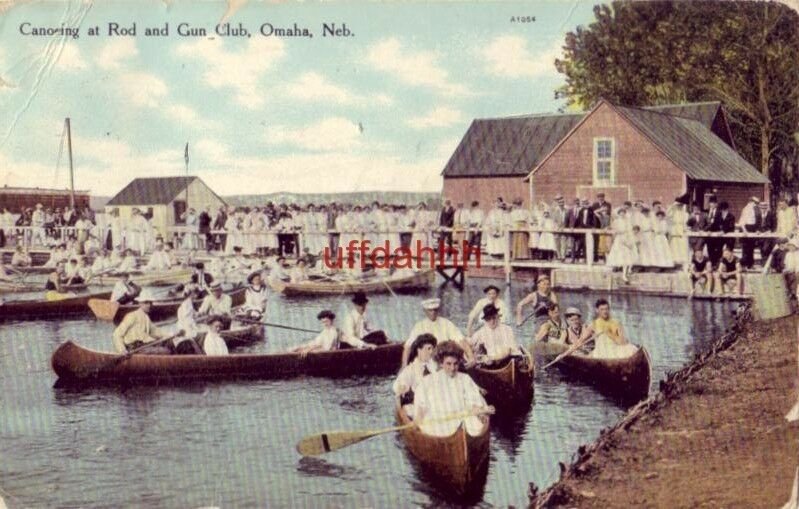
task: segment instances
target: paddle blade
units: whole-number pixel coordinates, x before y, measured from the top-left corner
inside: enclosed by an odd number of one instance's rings
[[[360,442],[377,435],[381,434],[381,432],[369,431],[342,431],[340,432],[331,432],[308,436],[304,438],[297,444],[296,449],[301,456],[315,456],[320,455],[346,447]]]
[[[100,299],[91,299],[87,302],[89,307],[96,317],[100,320],[109,321],[113,320],[119,308],[119,302]]]

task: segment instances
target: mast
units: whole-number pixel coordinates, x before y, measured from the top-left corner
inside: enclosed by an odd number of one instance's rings
[[[69,164],[70,176],[70,208],[74,209],[75,207],[74,173],[73,168],[72,139],[71,141],[71,128],[70,119],[68,116],[65,121],[67,135],[68,149]]]
[[[189,154],[188,149],[189,145],[187,141],[185,148],[185,157],[184,155],[185,162],[186,176],[189,177]],[[186,207],[185,212],[187,215],[189,208],[189,186],[188,182],[186,186],[185,197]]]

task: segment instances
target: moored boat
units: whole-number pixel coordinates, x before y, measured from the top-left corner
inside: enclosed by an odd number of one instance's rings
[[[476,436],[470,435],[462,423],[452,435],[442,437],[425,434],[416,426],[403,429],[400,433],[408,451],[419,462],[422,469],[444,483],[459,495],[476,492],[480,484],[485,483],[485,475],[487,471],[490,441],[490,422],[487,417],[482,432]],[[395,409],[396,417],[400,425],[409,425],[412,421],[398,402]]]
[[[280,379],[304,375],[319,376],[349,376],[369,374],[394,374],[400,366],[403,344],[393,343],[370,349],[342,349],[324,352],[314,352],[303,355],[296,353],[250,354],[232,354],[224,356],[136,354],[118,362],[120,355],[87,349],[71,341],[66,341],[54,353],[51,360],[52,367],[60,379],[81,382],[95,382],[204,379],[245,378]]]
[[[425,270],[405,277],[384,277],[374,276],[369,279],[359,280],[312,280],[294,283],[277,280],[269,280],[270,285],[275,291],[287,296],[314,295],[339,295],[361,291],[365,293],[385,293],[391,291],[409,291],[427,289],[435,282],[435,272],[431,270]]]
[[[109,299],[111,291],[104,291],[68,297],[60,300],[29,299],[0,302],[0,321],[57,318],[76,315],[82,315],[89,312],[87,304],[90,299]]]
[[[533,356],[523,349],[524,359],[513,358],[500,367],[492,368],[477,366],[471,368],[466,371],[479,386],[487,391],[486,397],[489,402],[497,406],[507,407],[517,404],[530,401],[533,395],[534,387],[533,382],[535,371]]]
[[[637,352],[628,358],[612,359],[593,358],[581,353],[574,353],[560,360],[555,366],[565,373],[595,386],[601,391],[628,401],[639,400],[648,395],[651,378],[651,359],[645,347],[639,346]],[[533,349],[534,355],[550,361],[567,350],[569,346],[550,342],[536,342]]]
[[[122,305],[106,300],[99,301],[95,299],[88,301],[88,305],[98,320],[119,322],[128,313],[139,308],[138,304],[128,304]],[[152,321],[159,321],[174,317],[184,298],[153,301],[149,315]],[[244,304],[246,288],[242,286],[225,292],[230,296],[234,307]],[[196,299],[193,301],[195,309],[198,309],[203,299]]]
[[[189,283],[193,270],[180,268],[176,270],[159,271],[151,272],[130,272],[130,281],[135,284],[141,286],[169,286],[181,283]],[[92,283],[100,285],[112,285],[121,277],[122,273],[107,273],[96,276],[92,279]]]

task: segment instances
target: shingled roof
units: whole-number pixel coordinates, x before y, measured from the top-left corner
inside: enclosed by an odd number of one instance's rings
[[[109,206],[125,206],[148,205],[169,204],[198,177],[192,176],[176,176],[174,177],[161,177],[137,178],[133,180],[105,205]]]
[[[587,112],[572,114],[557,114],[529,115],[501,118],[475,119],[472,123],[442,172],[445,177],[526,176],[584,117]],[[721,106],[720,102],[704,102],[652,107],[648,109],[698,121],[709,130],[712,126]]]

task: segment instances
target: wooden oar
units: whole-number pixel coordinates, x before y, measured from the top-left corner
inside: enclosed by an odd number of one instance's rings
[[[566,351],[559,355],[552,361],[544,366],[543,369],[546,369],[562,360],[563,358],[567,357],[576,351],[583,346],[595,340],[599,337],[605,335],[605,333],[599,333],[601,334],[596,334],[588,338],[584,341],[576,344],[571,347]]]
[[[381,281],[386,287],[389,291],[392,296],[396,298],[398,296],[397,295],[393,290],[386,280],[385,278],[382,278],[378,276],[378,277]]]
[[[118,356],[99,366],[86,368],[80,371],[80,376],[84,378],[99,373],[99,372],[114,366],[128,359],[133,355],[149,347],[159,345],[164,343],[179,336],[181,334],[175,334],[146,344],[140,347],[136,348]]]
[[[232,319],[241,323],[262,325],[272,327],[303,332],[318,334],[320,330],[314,330],[295,327],[280,324],[265,322],[240,316],[233,316]]]
[[[443,418],[424,421],[420,423],[414,422],[404,425],[375,430],[347,431],[336,431],[307,436],[297,443],[296,449],[301,456],[315,456],[344,448],[376,436],[412,428],[418,425],[450,421],[491,412],[486,409],[481,409],[476,412],[472,411],[455,414]]]

